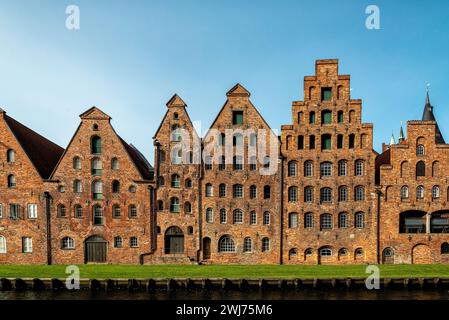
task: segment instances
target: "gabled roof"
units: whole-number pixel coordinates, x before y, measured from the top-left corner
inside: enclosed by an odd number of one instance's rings
[[[169,107],[187,107],[186,103],[176,94],[174,94],[171,99],[167,102],[166,106]]]
[[[5,114],[4,117],[5,121],[21,146],[43,179],[48,179],[63,153],[64,149],[42,136]]]
[[[111,120],[111,117],[95,106],[92,107],[83,113],[79,116],[82,119],[90,119],[107,120]]]
[[[240,84],[238,82],[234,87],[229,90],[226,94],[228,97],[231,96],[245,96],[249,97],[251,95],[249,91]]]
[[[147,160],[143,155],[137,148],[132,145],[130,145],[126,142],[119,136],[118,136],[120,140],[125,148],[132,161],[133,161],[135,165],[142,177],[146,180],[151,180],[153,176],[152,174],[153,170],[153,168]]]

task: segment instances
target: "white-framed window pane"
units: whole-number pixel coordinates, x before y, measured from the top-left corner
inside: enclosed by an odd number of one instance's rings
[[[36,219],[37,217],[37,204],[28,204],[28,217],[31,219]]]
[[[263,216],[263,224],[265,225],[269,225],[270,223],[270,214],[269,212],[265,212]]]
[[[306,163],[305,161],[304,170],[304,176],[309,177],[313,176],[313,163],[311,161],[307,161]]]
[[[243,252],[252,252],[252,239],[248,237],[247,237],[245,238],[244,239],[244,245]]]
[[[243,212],[240,210],[235,210],[233,214],[233,223],[235,224],[239,224],[243,223]]]
[[[332,176],[332,163],[326,162],[325,162],[320,165],[320,176],[323,177],[328,177]]]
[[[208,223],[212,223],[213,221],[213,209],[211,208],[207,208],[206,211],[206,222]]]
[[[117,236],[118,237],[114,237],[114,247],[117,248],[121,248],[122,246],[122,244],[123,242],[121,237]]]
[[[222,224],[226,224],[227,222],[227,213],[225,209],[220,209],[220,223]]]
[[[235,244],[233,239],[228,236],[224,236],[226,237],[222,237],[219,242],[219,252],[235,252]]]
[[[0,204],[0,219],[3,218],[3,204]]]
[[[2,236],[0,236],[0,254],[8,253],[7,252],[6,238]]]
[[[33,252],[32,239],[31,237],[23,237],[22,240],[22,252],[25,253],[31,253]]]
[[[252,225],[256,225],[257,223],[257,213],[255,211],[251,211],[250,216],[250,224]]]
[[[306,213],[304,217],[304,226],[306,229],[313,228],[314,223],[313,220],[313,215],[310,213]]]
[[[347,176],[347,162],[345,161],[340,161],[338,165],[338,175],[341,176]]]
[[[130,246],[133,247],[138,247],[138,238],[134,236],[130,238]]]
[[[364,214],[362,213],[357,213],[355,216],[355,227],[358,228],[363,228],[365,227]]]

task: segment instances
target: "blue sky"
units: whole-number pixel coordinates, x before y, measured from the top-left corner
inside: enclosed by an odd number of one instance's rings
[[[191,120],[201,120],[204,130],[210,125],[226,98],[225,93],[238,81],[252,93],[251,99],[272,128],[279,129],[281,125],[291,123],[291,101],[303,99],[303,76],[314,74],[315,59],[336,58],[340,59],[340,74],[351,74],[352,98],[363,98],[363,121],[374,123],[374,146],[379,152],[383,141],[388,141],[393,129],[397,138],[400,120],[420,119],[424,107],[426,83],[431,83],[431,100],[443,134],[449,141],[449,97],[447,88],[449,77],[449,1],[358,1],[354,0],[338,1],[259,1],[251,0],[115,1],[111,0],[65,1],[0,1],[0,105],[13,117],[66,148],[79,122],[78,115],[95,104],[113,118],[113,125],[124,139],[136,145],[152,161],[152,138],[166,110],[165,104],[175,92],[186,101]],[[81,12],[81,30],[73,31],[65,29],[66,7],[72,4],[78,5]],[[381,30],[365,29],[365,7],[375,3],[380,9]]]

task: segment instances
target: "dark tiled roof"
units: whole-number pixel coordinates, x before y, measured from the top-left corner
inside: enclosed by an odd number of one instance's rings
[[[424,121],[433,121],[437,122],[433,112],[433,107],[430,102],[429,93],[427,92],[425,108],[424,109],[422,119]],[[445,144],[445,141],[443,137],[439,128],[438,123],[436,123],[436,130],[435,140],[437,144]]]
[[[5,120],[16,138],[32,162],[43,179],[48,179],[63,153],[64,149],[47,139],[5,114]]]
[[[126,150],[137,168],[143,178],[147,180],[152,180],[153,178],[153,168],[147,160],[139,150],[132,145],[130,145],[124,141],[121,137],[119,137]]]
[[[377,156],[375,160],[375,169],[376,167],[375,174],[375,182],[377,185],[380,184],[380,169],[381,165],[387,164],[391,164],[391,150],[389,147],[387,150]]]

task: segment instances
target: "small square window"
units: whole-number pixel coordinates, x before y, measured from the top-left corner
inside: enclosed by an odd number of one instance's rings
[[[330,101],[332,98],[332,89],[330,88],[322,88],[321,95],[321,100],[324,101]]]
[[[233,111],[233,118],[232,116],[233,125],[242,125],[243,123],[243,111]]]

